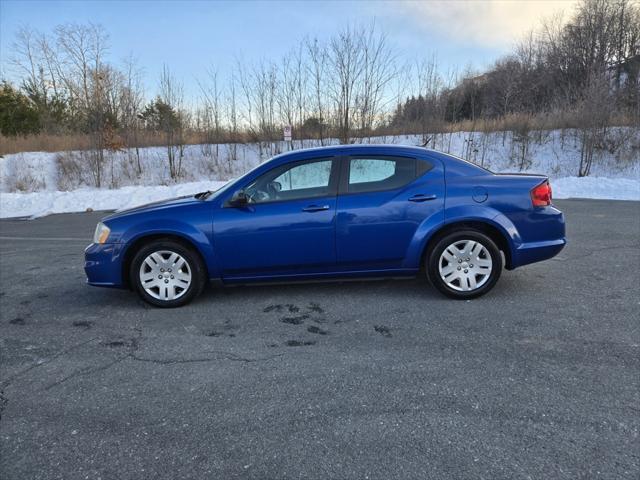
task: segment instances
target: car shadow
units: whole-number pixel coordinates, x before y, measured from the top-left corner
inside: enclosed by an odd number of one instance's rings
[[[180,308],[213,306],[222,299],[226,302],[231,300],[238,301],[238,307],[261,302],[280,296],[287,298],[292,297],[310,298],[325,297],[334,297],[338,301],[346,295],[367,302],[377,302],[383,298],[389,302],[415,300],[434,302],[456,302],[444,296],[434,288],[423,275],[414,278],[404,279],[337,279],[317,281],[291,282],[267,282],[232,285],[222,285],[216,282],[210,282],[204,289],[202,293],[189,304]],[[147,309],[157,309],[143,302],[136,293],[127,289],[102,289],[86,286],[77,293],[81,304],[99,307],[113,307],[119,305],[126,309],[140,307]],[[518,288],[519,281],[516,275],[507,274],[503,276],[491,292],[482,297],[467,301],[479,301],[504,295],[511,296]]]

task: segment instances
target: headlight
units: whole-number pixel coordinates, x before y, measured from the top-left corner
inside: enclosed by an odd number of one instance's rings
[[[94,243],[103,244],[105,243],[110,233],[110,229],[104,224],[101,222],[98,223],[94,234],[93,241]]]

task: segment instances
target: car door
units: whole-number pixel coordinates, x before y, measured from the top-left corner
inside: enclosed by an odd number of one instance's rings
[[[443,169],[440,162],[400,156],[366,155],[352,155],[344,157],[338,198],[336,226],[337,265],[342,270],[381,270],[405,268],[405,260],[411,242],[419,226],[427,219],[442,221],[445,189]]]
[[[253,277],[282,276],[305,274],[333,269],[336,263],[335,228],[336,199],[339,164],[334,157],[312,159],[283,165],[268,171],[243,188],[251,200],[245,206],[237,207],[226,204],[216,213],[214,225],[214,242],[223,278],[229,280]]]

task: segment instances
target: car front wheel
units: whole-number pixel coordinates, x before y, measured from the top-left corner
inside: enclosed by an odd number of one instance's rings
[[[200,293],[206,281],[205,269],[199,256],[192,250],[174,241],[168,239],[154,241],[146,245],[137,252],[131,264],[130,276],[131,282],[143,300],[155,306],[164,307],[177,307],[187,304]]]
[[[426,267],[429,279],[436,288],[449,297],[457,299],[467,299],[479,297],[491,290],[499,278],[502,270],[502,257],[500,251],[491,238],[480,232],[473,230],[466,230],[451,233],[446,235],[435,244],[428,255]]]

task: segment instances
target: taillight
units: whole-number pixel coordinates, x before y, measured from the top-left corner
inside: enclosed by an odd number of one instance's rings
[[[546,180],[542,183],[531,190],[531,194],[532,202],[534,207],[547,206],[551,204],[552,196],[552,190],[548,180]]]

